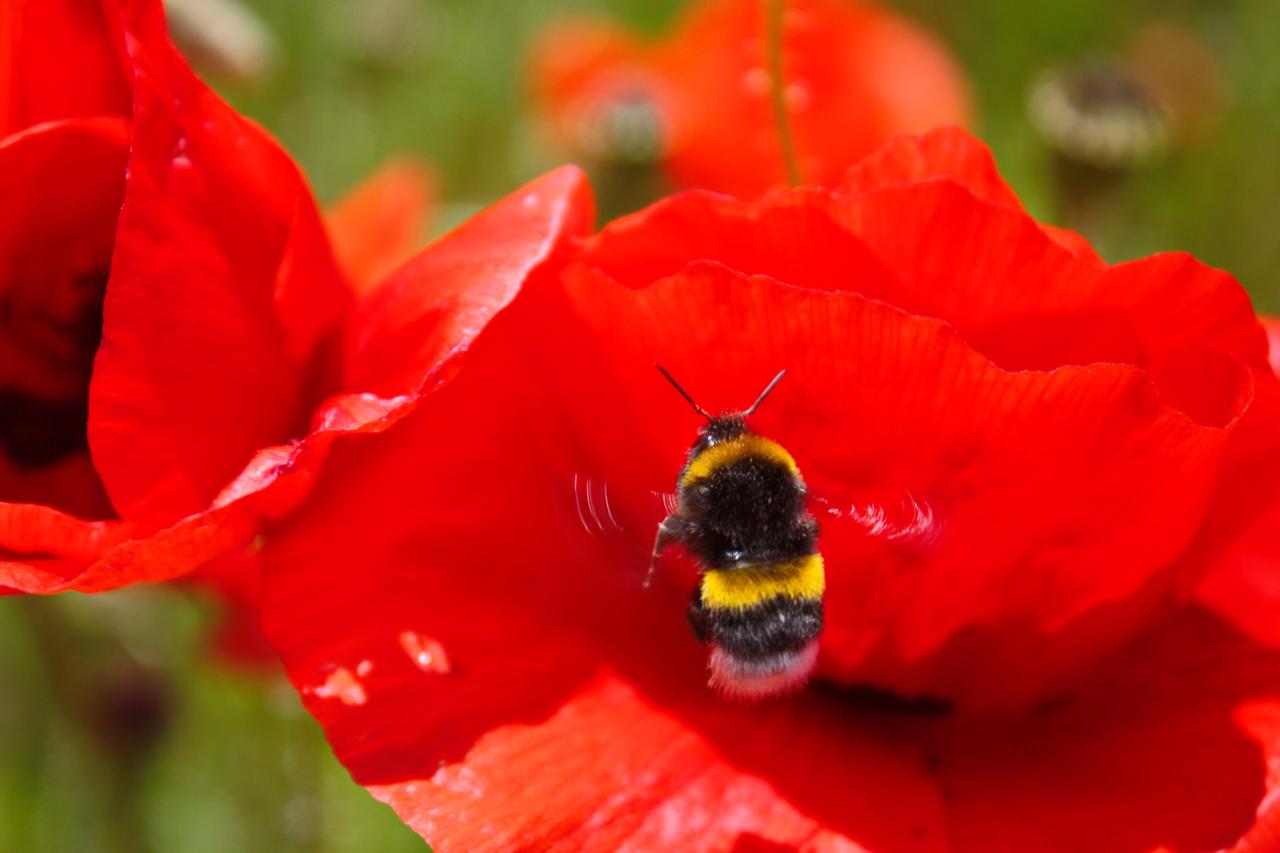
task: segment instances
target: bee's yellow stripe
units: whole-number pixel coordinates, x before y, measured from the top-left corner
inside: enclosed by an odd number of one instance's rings
[[[760,456],[777,462],[783,465],[793,474],[798,474],[798,469],[792,456],[777,443],[754,434],[746,434],[738,438],[711,446],[694,457],[687,466],[681,479],[681,486],[687,486],[697,480],[710,475],[720,468],[747,456]]]
[[[821,599],[825,589],[824,565],[822,556],[816,553],[790,561],[729,569],[704,571],[701,585],[701,601],[707,608],[732,609],[747,608],[776,597],[799,599]]]

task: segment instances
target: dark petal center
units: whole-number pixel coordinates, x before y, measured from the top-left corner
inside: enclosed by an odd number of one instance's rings
[[[20,391],[0,390],[0,442],[7,457],[20,469],[33,470],[51,465],[70,453],[87,449],[86,425],[87,421],[87,397],[70,400],[46,400]]]
[[[53,464],[70,454],[87,449],[88,394],[94,359],[101,338],[103,302],[109,271],[101,267],[57,281],[0,288],[0,336],[8,342],[5,347],[8,363],[0,373],[0,449],[19,470],[37,470]]]

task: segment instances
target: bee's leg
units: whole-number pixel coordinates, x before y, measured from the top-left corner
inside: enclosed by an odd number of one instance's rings
[[[687,612],[687,619],[696,638],[701,644],[708,644],[711,639],[709,628],[707,624],[706,615],[701,596],[701,587],[695,588],[690,606]]]
[[[669,515],[660,523],[655,539],[651,559],[643,584],[644,589],[649,587],[661,553],[667,545],[683,537],[683,524],[680,518],[674,515]]]

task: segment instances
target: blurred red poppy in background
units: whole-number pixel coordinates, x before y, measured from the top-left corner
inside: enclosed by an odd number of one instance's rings
[[[531,848],[739,849],[750,844],[889,851],[1272,849],[1277,828],[1274,764],[1280,754],[1280,656],[1199,607],[1195,590],[1209,572],[1234,572],[1222,556],[1275,493],[1280,425],[1265,333],[1237,282],[1181,253],[1107,266],[1076,235],[1040,226],[1023,211],[981,145],[957,129],[896,140],[848,173],[836,189],[778,191],[754,203],[689,191],[610,224],[562,262],[545,265],[477,337],[453,377],[390,431],[336,447],[306,508],[265,540],[264,626],[306,702],[351,773],[440,850]],[[793,452],[812,490],[828,572],[825,633],[815,682],[798,697],[746,707],[723,702],[706,686],[705,655],[683,623],[695,566],[666,562],[653,590],[640,588],[654,531],[698,419],[651,367],[662,362],[709,411],[742,408],[780,367],[790,371],[753,423]],[[576,224],[590,216],[581,185],[556,185]],[[519,192],[497,210],[532,203]],[[472,224],[451,239],[480,240]]]
[[[326,213],[326,222],[338,259],[358,294],[367,294],[381,284],[391,272],[408,260],[421,248],[435,212],[435,180],[433,172],[427,164],[410,157],[398,157],[390,160],[335,202]]]
[[[249,540],[262,522],[294,505],[334,435],[385,425],[484,320],[483,307],[456,323],[448,308],[473,304],[442,281],[432,303],[398,304],[396,294],[363,295],[415,245],[429,186],[416,166],[396,164],[330,214],[339,238],[331,248],[320,213],[295,163],[259,128],[234,112],[195,77],[168,40],[159,1],[12,3],[1,16],[0,180],[7,186],[0,212],[6,223],[0,258],[0,592],[92,591],[178,575]],[[421,359],[387,365],[367,343],[373,328],[390,323],[416,323]],[[557,212],[534,207],[526,216],[554,220]],[[390,396],[363,393],[374,377]]]
[[[547,30],[536,45],[531,60],[535,104],[555,140],[576,157],[622,165],[661,163],[676,184],[751,197],[788,182],[787,152],[778,126],[785,123],[792,141],[798,180],[814,185],[834,185],[848,167],[898,132],[921,132],[941,124],[967,124],[971,114],[967,84],[953,59],[931,35],[894,13],[870,4],[840,0],[802,0],[779,5],[780,27],[777,59],[782,67],[778,92],[771,88],[770,0],[706,0],[692,5],[671,34],[659,42],[647,43],[618,25],[596,20],[570,19]]]

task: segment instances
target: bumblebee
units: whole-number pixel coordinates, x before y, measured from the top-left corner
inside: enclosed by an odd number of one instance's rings
[[[825,587],[823,559],[817,549],[818,527],[805,505],[806,488],[794,459],[782,446],[751,431],[747,421],[787,372],[781,370],[749,409],[713,416],[704,411],[660,365],[658,370],[708,423],[701,428],[677,480],[676,510],[660,522],[644,586],[648,586],[661,553],[671,543],[680,543],[700,562],[701,580],[687,615],[697,640],[710,646],[710,684],[725,695],[751,699],[791,691],[803,686],[817,659],[817,639],[823,624],[822,600]]]

